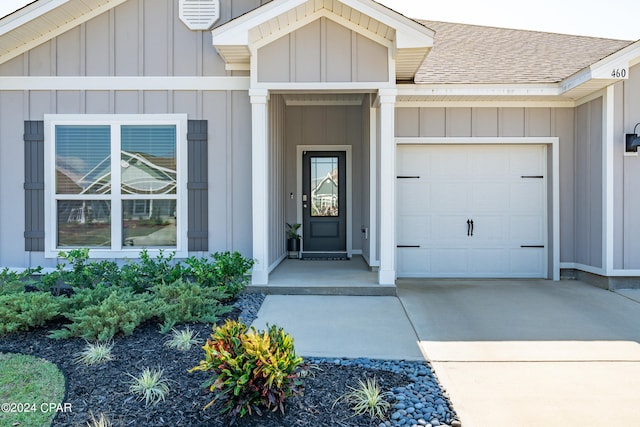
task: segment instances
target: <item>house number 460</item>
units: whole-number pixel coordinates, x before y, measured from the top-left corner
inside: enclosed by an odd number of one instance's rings
[[[612,70],[611,75],[612,78],[626,78],[627,74],[627,70],[623,68],[622,69],[618,68]]]

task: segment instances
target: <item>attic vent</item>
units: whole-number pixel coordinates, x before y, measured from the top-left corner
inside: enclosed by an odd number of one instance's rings
[[[219,18],[220,12],[220,7],[219,0],[180,0],[179,5],[179,17],[188,28],[192,30],[209,30]]]

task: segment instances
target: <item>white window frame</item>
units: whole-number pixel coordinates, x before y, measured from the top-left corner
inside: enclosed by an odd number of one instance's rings
[[[57,247],[57,197],[55,187],[56,178],[55,165],[55,127],[59,125],[108,125],[112,127],[111,138],[112,152],[119,150],[120,138],[119,127],[127,125],[176,125],[176,165],[177,169],[176,204],[176,247],[146,248],[149,254],[153,256],[161,251],[174,252],[177,258],[184,258],[188,256],[188,240],[187,236],[188,218],[187,170],[188,166],[187,141],[187,127],[188,119],[186,114],[143,114],[121,115],[75,115],[71,115],[45,115],[45,146],[44,150],[45,180],[44,192],[45,202],[45,258],[57,258],[59,252],[71,249],[67,247]],[[138,258],[143,248],[130,248],[123,246],[122,235],[122,198],[111,194],[111,249],[101,248],[90,248],[89,255],[93,258]],[[120,156],[111,156],[112,183],[112,188],[120,183]],[[164,198],[160,195],[150,195],[151,198]],[[83,199],[92,198],[92,195],[82,195]]]

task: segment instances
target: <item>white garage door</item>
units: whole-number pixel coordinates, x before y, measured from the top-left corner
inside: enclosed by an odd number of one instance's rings
[[[510,278],[542,278],[547,276],[547,207],[546,145],[399,145],[397,161],[397,243],[398,276],[403,277],[473,277]]]

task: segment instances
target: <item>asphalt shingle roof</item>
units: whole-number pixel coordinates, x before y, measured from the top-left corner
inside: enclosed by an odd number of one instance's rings
[[[436,32],[434,46],[416,75],[415,83],[475,84],[557,83],[586,67],[632,43],[628,41],[491,27],[433,21],[421,20],[418,21]]]

